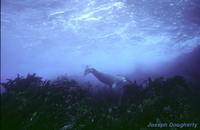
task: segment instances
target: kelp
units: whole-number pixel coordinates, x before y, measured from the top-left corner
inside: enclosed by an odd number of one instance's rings
[[[66,76],[62,76],[52,81],[48,80],[42,81],[42,77],[37,77],[35,73],[32,75],[28,74],[26,78],[17,75],[17,78],[13,80],[9,79],[7,83],[1,83],[2,86],[6,88],[6,92],[1,95],[1,129],[24,129],[28,130],[45,129],[79,129],[108,130],[123,129],[127,130],[138,129],[149,129],[147,126],[150,122],[155,123],[165,123],[169,124],[170,122],[177,123],[195,123],[199,124],[200,117],[199,114],[199,109],[196,108],[200,103],[198,83],[190,89],[185,83],[182,76],[178,75],[168,79],[165,81],[163,77],[156,78],[154,81],[149,77],[139,86],[136,81],[131,82],[123,87],[124,89],[123,95],[121,97],[118,91],[114,91],[105,86],[97,85],[93,87],[91,83],[85,81],[85,84],[81,85],[74,79],[69,80]],[[145,88],[142,88],[142,84],[147,84]],[[170,127],[166,127],[168,130]],[[172,129],[178,129],[176,128],[171,128]]]
[[[75,115],[77,109],[78,103],[84,97],[85,93],[84,89],[80,89],[80,86],[74,81],[70,81],[65,77],[61,78],[63,79],[58,78],[53,81],[48,80],[42,81],[40,77],[36,77],[34,73],[33,75],[28,74],[27,78],[20,77],[18,76],[15,80],[10,80],[6,83],[2,83],[2,86],[6,88],[6,93],[1,94],[1,128],[4,129],[51,129],[57,129],[69,124],[67,122],[71,121],[72,115],[76,116]]]

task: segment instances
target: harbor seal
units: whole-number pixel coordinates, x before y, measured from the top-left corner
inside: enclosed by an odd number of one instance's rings
[[[87,65],[87,66],[84,73],[84,78],[87,74],[91,73],[99,80],[103,83],[107,85],[109,85],[110,88],[115,88],[117,84],[118,85],[128,82],[127,81],[125,77],[123,77],[118,76],[107,74],[108,73],[103,73],[99,71],[98,71],[95,69]]]

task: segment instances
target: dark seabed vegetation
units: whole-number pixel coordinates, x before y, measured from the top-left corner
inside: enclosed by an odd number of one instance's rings
[[[29,75],[25,78],[19,76],[13,80],[9,79],[7,83],[2,83],[3,87],[7,88],[6,92],[1,95],[1,130],[16,129],[25,129],[29,130],[44,129],[103,129],[101,130],[110,129],[124,129],[128,130],[135,129],[147,129],[150,122],[159,124],[164,123],[168,124],[173,123],[180,124],[185,123],[190,124],[192,123],[199,124],[200,118],[199,111],[200,100],[199,95],[200,91],[199,87],[200,83],[187,86],[182,76],[177,75],[164,81],[164,77],[159,77],[152,81],[150,77],[144,81],[147,85],[144,89],[135,81],[132,83],[124,86],[124,91],[123,96],[119,97],[120,94],[105,86],[101,87],[96,86],[91,90],[92,86],[86,83],[85,85],[80,85],[73,79],[70,80],[65,76],[57,78],[53,81],[48,80],[44,81],[40,80],[43,79],[35,75],[37,74]],[[173,129],[181,128],[179,126],[174,126]],[[188,128],[186,125],[182,128]],[[171,128],[169,126],[164,128]],[[188,126],[191,128],[195,126]]]

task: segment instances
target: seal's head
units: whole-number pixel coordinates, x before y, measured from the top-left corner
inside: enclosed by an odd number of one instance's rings
[[[117,77],[118,81],[118,84],[122,84],[127,82],[126,78],[124,77]]]
[[[87,66],[84,73],[84,77],[88,74],[93,72],[93,68],[88,66]]]
[[[128,82],[127,81],[125,77],[122,77],[122,82],[124,83]]]

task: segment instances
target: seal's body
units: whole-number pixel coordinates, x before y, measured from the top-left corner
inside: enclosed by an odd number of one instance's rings
[[[108,74],[100,72],[95,69],[91,67],[87,66],[85,70],[84,77],[88,74],[91,73],[98,79],[105,84],[109,85],[110,88],[115,88],[117,84],[118,85],[124,83],[126,83],[127,82],[125,77],[121,77]]]

